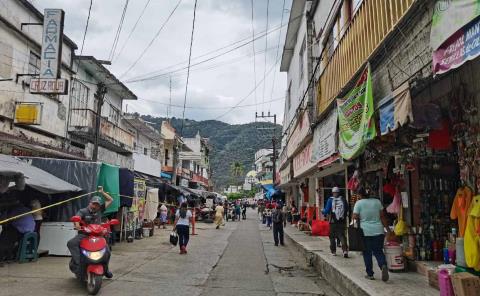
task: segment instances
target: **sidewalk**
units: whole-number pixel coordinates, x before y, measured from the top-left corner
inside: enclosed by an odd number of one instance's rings
[[[439,296],[439,291],[433,288],[428,285],[427,278],[415,272],[390,273],[390,280],[385,283],[380,280],[380,270],[373,259],[376,281],[364,279],[365,269],[362,255],[358,252],[349,252],[350,258],[346,259],[341,256],[331,256],[329,248],[329,239],[326,237],[314,237],[307,235],[289,224],[285,229],[286,237],[291,239],[293,245],[297,247],[315,267],[322,277],[326,279],[341,295],[364,296],[370,295],[375,296],[385,295],[420,296]]]

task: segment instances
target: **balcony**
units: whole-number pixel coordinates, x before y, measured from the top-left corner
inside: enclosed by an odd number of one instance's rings
[[[193,174],[192,181],[194,182],[201,183],[206,186],[208,186],[209,182],[208,184],[208,179],[204,177],[197,174]]]
[[[372,55],[381,45],[387,37],[396,27],[402,19],[412,7],[416,0],[363,0],[363,2],[357,10],[343,36],[329,59],[325,50],[322,57],[326,63],[324,70],[320,77],[317,100],[318,114],[321,115],[342,90],[354,77]]]
[[[105,118],[101,117],[100,122],[100,130],[99,145],[117,153],[128,154],[133,152],[134,135],[124,130],[117,125],[109,121]],[[89,109],[71,109],[68,130],[72,135],[90,142],[94,142],[94,135],[96,112]]]

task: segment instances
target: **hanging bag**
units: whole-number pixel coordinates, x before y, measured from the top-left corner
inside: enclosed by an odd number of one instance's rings
[[[364,235],[363,231],[360,226],[360,224],[358,220],[353,220],[351,224],[349,225],[348,230],[348,236],[349,250],[352,251],[363,251],[364,249]]]
[[[170,243],[174,246],[176,246],[178,242],[178,236],[176,232],[174,231],[172,231],[170,235]]]
[[[400,205],[400,211],[398,216],[398,220],[394,228],[394,232],[396,236],[402,236],[408,233],[408,227],[406,223],[403,219],[403,207],[404,206]]]

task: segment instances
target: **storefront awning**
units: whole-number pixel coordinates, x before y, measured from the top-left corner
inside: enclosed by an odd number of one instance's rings
[[[161,178],[164,178],[170,180],[172,179],[172,175],[169,173],[161,172]]]
[[[78,187],[60,179],[51,174],[31,165],[26,162],[12,156],[0,154],[0,176],[6,178],[23,175],[26,185],[46,194],[54,194],[66,192],[77,192],[82,190]]]
[[[409,84],[410,83],[406,82],[390,94],[384,98],[378,103],[378,107],[380,115],[380,125],[381,135],[385,135],[410,121],[413,122],[413,115],[410,92]]]

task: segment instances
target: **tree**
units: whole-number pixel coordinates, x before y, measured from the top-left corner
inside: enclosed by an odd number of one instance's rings
[[[234,182],[239,178],[237,177],[243,176],[244,172],[244,170],[243,166],[240,162],[236,161],[237,162],[232,163],[230,167],[230,174]]]

